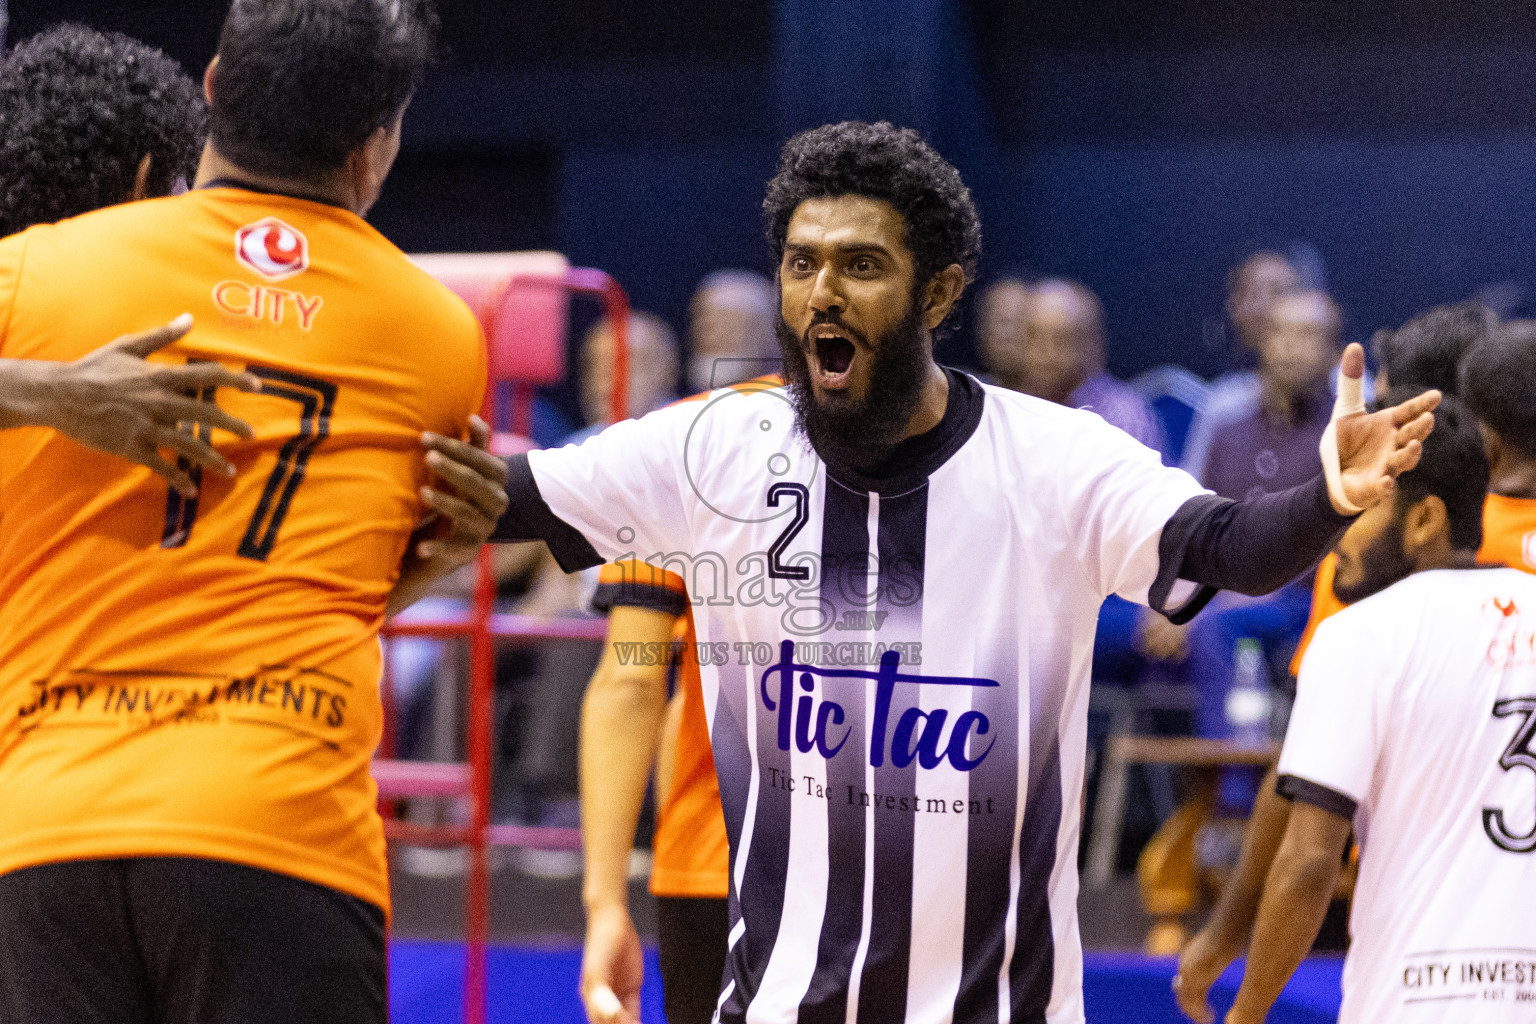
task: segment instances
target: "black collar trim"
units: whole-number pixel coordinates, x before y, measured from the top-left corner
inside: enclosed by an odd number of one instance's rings
[[[238,178],[230,177],[219,177],[198,186],[199,190],[222,188],[232,188],[262,194],[280,196],[338,208],[344,208],[333,201],[316,195],[277,189],[257,185]]]
[[[877,467],[863,471],[826,462],[829,478],[851,490],[874,492],[886,497],[895,496],[914,490],[947,461],[969,440],[979,426],[984,408],[985,393],[980,383],[968,374],[944,366],[950,384],[945,412],[939,424],[923,434],[901,441]]]

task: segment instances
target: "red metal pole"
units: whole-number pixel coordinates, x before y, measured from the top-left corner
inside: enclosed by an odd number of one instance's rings
[[[471,766],[471,819],[469,833],[470,863],[468,900],[466,910],[466,955],[465,1024],[484,1024],[487,1006],[487,962],[489,885],[487,855],[491,778],[492,714],[494,683],[494,641],[489,628],[495,594],[495,584],[490,547],[484,547],[478,557],[470,642],[470,676],[468,746],[467,756]]]
[[[494,639],[492,624],[495,584],[489,546],[479,553],[470,628],[470,680],[467,758],[471,769],[470,871],[466,921],[465,1024],[484,1024],[487,1010],[487,965],[489,884],[487,856],[491,778],[492,714],[494,694]],[[508,290],[517,285],[545,283],[600,295],[615,333],[614,376],[610,410],[615,423],[628,417],[629,378],[628,299],[620,286],[605,272],[587,268],[573,268],[562,277],[544,278],[533,275],[508,281]],[[485,418],[496,426],[496,391],[493,384],[486,395]],[[518,401],[513,414],[525,434],[530,418],[527,401]],[[494,383],[502,378],[492,345],[489,379]],[[488,338],[494,334],[495,323],[486,324]],[[422,628],[420,636],[436,631]],[[531,399],[531,392],[517,397]]]

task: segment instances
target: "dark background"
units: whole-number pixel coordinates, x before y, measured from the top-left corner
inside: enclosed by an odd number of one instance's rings
[[[1483,0],[1365,0],[988,2],[964,0],[442,0],[447,55],[413,105],[400,165],[372,219],[407,251],[552,247],[615,275],[636,303],[683,327],[688,296],[701,275],[724,265],[768,268],[757,209],[780,144],[793,131],[842,117],[887,118],[919,128],[961,169],[980,207],[986,240],[983,275],[1009,269],[1076,276],[1101,293],[1108,311],[1112,368],[1124,375],[1173,360],[1208,375],[1223,368],[1222,285],[1225,269],[1248,248],[1307,242],[1321,255],[1353,338],[1497,282],[1536,282],[1536,219],[1529,210],[1536,163],[1536,4]],[[225,2],[132,3],[101,0],[12,3],[13,40],[66,17],[124,31],[163,47],[199,75],[215,45]],[[961,332],[947,358],[970,359],[969,332]]]

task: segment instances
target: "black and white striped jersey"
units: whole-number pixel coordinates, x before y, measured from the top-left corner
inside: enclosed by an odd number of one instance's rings
[[[528,453],[513,510],[547,540],[566,568],[635,556],[684,576],[693,597],[707,710],[731,850],[731,946],[719,1009],[721,1022],[1070,1022],[1083,1020],[1076,867],[1091,655],[1098,608],[1109,593],[1145,603],[1159,569],[1159,537],[1168,518],[1203,489],[1099,417],[992,387],[950,370],[947,414],[933,431],[902,443],[873,476],[823,462],[795,429],[788,394],[769,383],[725,389],[610,428],[579,447]]]

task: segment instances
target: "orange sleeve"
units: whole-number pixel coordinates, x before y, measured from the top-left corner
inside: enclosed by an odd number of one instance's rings
[[[600,570],[598,586],[592,601],[593,609],[604,614],[617,606],[641,607],[679,616],[690,606],[685,583],[682,578],[673,573],[636,559],[628,559],[606,564]]]

